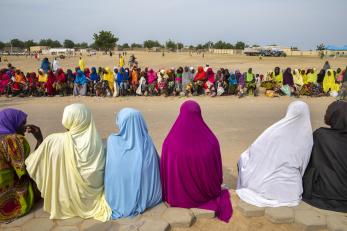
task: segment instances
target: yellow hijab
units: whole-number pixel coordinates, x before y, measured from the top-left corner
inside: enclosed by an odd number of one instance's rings
[[[339,90],[339,86],[340,85],[336,84],[334,73],[332,69],[328,69],[326,73],[323,82],[323,91],[326,93],[328,93],[330,89],[330,91],[337,91]],[[328,75],[329,74],[331,75]]]
[[[103,79],[108,81],[109,86],[113,91],[114,87],[114,75],[112,71],[111,71],[109,67],[106,67],[105,69],[106,73],[103,75]]]
[[[296,85],[303,86],[304,82],[303,84],[303,79],[301,75],[298,70],[299,69],[295,69],[293,72],[293,76],[294,84]]]
[[[111,211],[104,197],[104,185],[103,181],[105,162],[105,154],[103,145],[94,123],[90,110],[82,104],[73,104],[66,107],[63,114],[62,124],[68,131],[64,133],[53,134],[47,137],[39,147],[27,158],[25,162],[27,170],[31,177],[36,182],[39,189],[44,200],[44,211],[50,213],[50,219],[65,219],[77,216],[85,219],[92,218],[102,221],[106,221],[110,219]]]

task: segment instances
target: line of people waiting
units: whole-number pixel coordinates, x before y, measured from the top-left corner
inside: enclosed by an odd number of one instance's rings
[[[330,95],[344,100],[347,93],[347,71],[340,68],[332,70],[328,62],[318,74],[316,68],[302,69],[294,69],[288,68],[283,71],[279,67],[275,67],[273,71],[269,71],[266,75],[260,74],[255,74],[250,67],[247,72],[241,73],[239,69],[234,72],[224,68],[220,68],[215,72],[208,64],[204,67],[200,66],[196,69],[188,66],[169,69],[160,69],[156,71],[147,67],[142,69],[134,65],[130,68],[116,67],[112,70],[110,67],[86,68],[82,58],[73,72],[70,68],[65,72],[56,64],[52,71],[48,60],[44,59],[38,74],[33,72],[25,74],[11,65],[6,69],[0,70],[0,95],[41,96],[69,95],[94,96],[124,96],[128,95],[149,96],[161,95],[170,96],[186,96],[207,95],[211,96],[234,95],[241,97],[247,95],[258,96],[260,87],[266,88],[265,95],[273,97],[283,95],[300,97],[300,95],[313,96],[323,96]]]
[[[27,116],[24,112],[14,109],[4,109],[0,111],[0,217],[1,222],[12,220],[29,213],[35,201],[41,196],[44,201],[43,209],[50,214],[50,219],[65,219],[73,217],[92,218],[102,221],[135,216],[163,201],[174,207],[193,208],[201,208],[215,211],[217,217],[227,223],[232,216],[233,211],[229,191],[223,187],[222,159],[218,139],[204,121],[199,103],[189,100],[182,104],[179,114],[163,143],[161,158],[159,157],[148,130],[145,120],[139,111],[129,108],[122,109],[116,116],[116,122],[119,132],[111,134],[107,140],[106,149],[95,126],[91,111],[82,104],[71,104],[64,109],[62,123],[67,132],[48,135],[44,140],[39,127],[26,124]],[[309,106],[301,101],[294,101],[289,105],[285,117],[264,131],[242,155],[238,163],[238,183],[236,192],[242,200],[257,206],[297,206],[302,199],[312,205],[320,208],[343,212],[347,212],[347,172],[346,168],[347,122],[347,102],[337,101],[329,106],[324,119],[329,128],[319,128],[312,134]],[[37,141],[35,149],[30,155],[30,147],[24,136],[28,133],[33,134]]]

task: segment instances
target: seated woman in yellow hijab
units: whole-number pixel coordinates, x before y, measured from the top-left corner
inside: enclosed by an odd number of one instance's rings
[[[105,221],[109,219],[111,215],[111,211],[104,197],[104,179],[105,154],[101,139],[96,129],[90,110],[82,104],[73,104],[66,107],[63,114],[62,124],[68,131],[63,133],[59,133],[48,136],[38,148],[26,159],[25,163],[29,174],[36,183],[44,200],[44,205],[43,209],[50,214],[50,219],[65,219],[78,216],[82,218],[93,218],[101,221]]]

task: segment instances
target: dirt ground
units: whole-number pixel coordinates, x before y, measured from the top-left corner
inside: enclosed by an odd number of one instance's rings
[[[132,107],[140,110],[143,114],[159,154],[161,153],[162,143],[178,115],[180,106],[185,100],[192,99],[197,101],[201,106],[204,119],[209,126],[216,135],[220,143],[224,169],[224,182],[234,189],[237,175],[236,165],[240,155],[266,128],[283,117],[290,102],[298,99],[288,97],[268,98],[264,96],[254,97],[247,97],[240,99],[234,96],[217,97],[213,98],[201,96],[189,98],[169,97],[132,97],[110,98],[82,97],[22,98],[10,98],[0,97],[0,108],[11,107],[20,109],[29,114],[28,122],[40,126],[44,136],[57,132],[63,132],[64,128],[61,124],[62,115],[64,107],[72,103],[80,102],[86,104],[92,111],[97,128],[102,137],[106,138],[110,133],[116,131],[115,120],[115,113],[125,107]],[[188,53],[176,54],[170,53],[161,58],[161,53],[135,53],[140,62],[140,66],[149,66],[155,68],[166,68],[189,65],[195,66],[208,63],[213,67],[239,68],[243,71],[252,66],[255,72],[264,73],[276,66],[298,68],[306,68],[311,67],[322,68],[324,61],[317,58],[289,57],[285,58],[265,58],[260,61],[257,57],[205,54],[205,59],[195,54],[191,57]],[[295,225],[273,225],[264,218],[246,218],[239,213],[235,211],[233,219],[228,225],[216,220],[200,220],[189,230],[296,230]],[[315,98],[302,97],[299,99],[308,103],[311,113],[311,121],[313,129],[324,126],[323,118],[326,108],[334,99],[329,97]],[[118,54],[112,57],[107,56],[85,57],[87,66],[116,66]],[[9,58],[9,62],[25,71],[32,71],[38,68],[39,62],[31,58]],[[78,56],[59,61],[64,68],[77,66]],[[330,60],[332,67],[345,67],[347,59]],[[33,146],[34,140],[29,135],[28,139]],[[6,63],[0,63],[1,68]]]

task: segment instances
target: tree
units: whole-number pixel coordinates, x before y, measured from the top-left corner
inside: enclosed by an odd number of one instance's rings
[[[324,51],[326,48],[324,44],[322,43],[318,45],[317,44],[316,50],[319,51]]]
[[[74,47],[79,48],[85,49],[88,48],[88,43],[87,42],[84,42],[80,43],[76,43]]]
[[[24,44],[25,48],[30,49],[30,47],[35,46],[38,44],[32,40],[28,40],[24,42]]]
[[[213,47],[214,43],[211,41],[206,42],[204,45],[202,45],[203,50],[204,49],[208,49]]]
[[[5,43],[0,41],[0,50],[4,48],[6,45]]]
[[[12,39],[10,42],[10,43],[12,46],[13,47],[25,48],[25,46],[24,42],[18,39]]]
[[[154,47],[162,47],[162,46],[158,41],[150,40],[146,40],[145,42],[144,40],[143,46],[144,48],[148,48],[150,49]]]
[[[168,40],[166,43],[166,48],[170,50],[176,50],[177,48],[177,47],[176,43],[171,40]]]
[[[45,46],[58,48],[63,46],[61,44],[58,40],[46,39],[41,39],[39,43],[40,46]]]
[[[142,48],[142,45],[141,44],[133,43],[131,44],[131,48]]]
[[[238,49],[242,49],[243,50],[245,48],[246,44],[244,42],[240,41],[239,41],[235,44],[235,48]]]
[[[183,48],[184,48],[184,44],[179,42],[177,44],[177,49],[179,49],[179,50]]]
[[[123,49],[129,49],[130,47],[128,43],[124,43],[122,46]]]
[[[106,51],[113,49],[116,45],[116,44],[119,39],[118,37],[114,37],[116,36],[110,31],[103,31],[103,30],[98,33],[97,35],[95,32],[93,36],[95,47],[100,49]]]
[[[67,39],[65,39],[63,44],[64,48],[74,48],[75,47],[75,43],[71,40]]]
[[[233,45],[229,43],[225,42],[224,42],[220,40],[221,41],[216,42],[213,46],[213,48],[218,49],[233,49]]]

